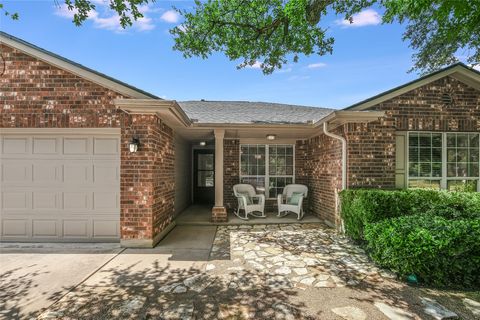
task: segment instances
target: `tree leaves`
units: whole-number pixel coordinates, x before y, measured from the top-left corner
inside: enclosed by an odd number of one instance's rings
[[[287,56],[303,54],[307,56],[313,54],[324,55],[332,52],[333,38],[325,36],[325,30],[317,25],[312,25],[305,19],[307,6],[307,0],[291,0],[286,2],[282,0],[210,0],[204,3],[197,1],[195,11],[191,12],[179,10],[186,20],[182,25],[171,30],[175,40],[174,49],[181,51],[185,57],[199,56],[206,59],[213,52],[222,52],[231,60],[243,60],[238,67],[240,68],[259,64],[264,74],[269,74],[288,62]]]
[[[424,74],[437,70],[460,60],[465,61],[473,66],[480,64],[480,0],[286,0],[212,0],[202,1],[196,0],[194,11],[178,10],[185,20],[181,26],[174,27],[170,32],[173,36],[175,41],[174,49],[183,53],[184,57],[198,56],[205,59],[215,52],[221,52],[233,61],[241,60],[238,68],[255,65],[259,65],[265,74],[269,74],[285,65],[290,58],[294,63],[298,61],[300,56],[318,55],[322,56],[333,52],[334,39],[326,34],[327,28],[321,26],[323,17],[329,12],[333,12],[351,21],[354,14],[375,5],[384,9],[383,23],[393,23],[397,21],[407,25],[403,38],[414,51],[412,71],[419,71]],[[125,28],[130,27],[134,21],[143,17],[139,7],[155,0],[107,0],[110,9],[118,14],[121,26]],[[82,25],[96,8],[94,0],[64,0],[68,9],[74,12],[73,23],[78,26]],[[18,13],[9,13],[0,1],[0,10],[13,19],[18,19]]]

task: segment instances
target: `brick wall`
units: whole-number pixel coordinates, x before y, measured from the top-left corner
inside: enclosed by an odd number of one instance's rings
[[[343,129],[345,137],[347,141],[347,161],[348,165],[347,178],[347,184],[349,188],[370,187],[395,188],[395,129],[391,120],[387,119],[382,119],[368,124],[347,124]]]
[[[452,77],[446,77],[411,91],[372,107],[370,110],[378,110],[385,111],[388,119],[392,120],[396,130],[403,131],[480,131],[480,91],[461,82]],[[453,105],[447,105],[441,101],[444,93],[450,94],[453,100]]]
[[[129,98],[41,61],[5,45],[0,45],[0,49],[5,60],[6,68],[4,75],[0,79],[0,100],[1,106],[0,127],[35,128],[121,128],[121,197],[120,201],[121,213],[121,239],[152,239],[170,222],[173,215],[174,181],[174,164],[173,131],[155,116],[138,115],[130,116],[119,110],[113,104],[114,98]],[[134,134],[139,137],[142,144],[137,154],[129,154],[128,143]]]
[[[237,201],[233,193],[233,186],[239,183],[239,172],[240,168],[239,163],[240,141],[236,139],[224,139],[224,205],[228,212],[232,212],[237,205]]]
[[[310,212],[322,219],[330,222],[335,223],[337,219],[336,211],[337,199],[337,194],[341,187],[341,144],[339,141],[322,134],[313,138],[308,141],[307,173],[309,177],[308,183],[309,189],[309,206]]]

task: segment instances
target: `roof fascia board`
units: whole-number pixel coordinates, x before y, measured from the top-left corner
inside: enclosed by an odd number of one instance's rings
[[[87,67],[81,67],[59,58],[21,42],[17,41],[13,38],[8,37],[0,33],[0,42],[6,45],[23,52],[28,55],[32,56],[47,63],[74,74],[86,80],[90,81],[108,89],[110,89],[123,95],[134,98],[151,99],[161,99],[157,97],[151,96],[146,94],[115,81],[109,79],[93,71],[89,71]]]
[[[154,114],[161,115],[166,112],[185,127],[191,126],[191,121],[175,100],[166,100],[144,99],[114,99],[114,103],[116,107],[128,113],[133,114]]]
[[[385,111],[361,111],[343,110],[339,110],[331,113],[331,114],[315,123],[312,125],[316,128],[320,127],[323,123],[327,122],[330,124],[335,124],[339,123],[343,124],[348,123],[359,123],[376,121],[377,120],[385,115]]]

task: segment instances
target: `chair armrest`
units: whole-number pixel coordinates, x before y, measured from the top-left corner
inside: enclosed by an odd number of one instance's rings
[[[304,198],[303,194],[299,199],[298,206],[300,208],[302,208]]]
[[[237,195],[236,197],[242,201],[244,209],[245,208],[247,208],[247,200],[245,196],[241,195]]]
[[[265,195],[263,194],[257,194],[251,197],[254,198],[259,198],[259,204],[264,205],[265,201]]]
[[[279,206],[283,204],[283,196],[282,194],[278,194],[277,197],[277,205]]]

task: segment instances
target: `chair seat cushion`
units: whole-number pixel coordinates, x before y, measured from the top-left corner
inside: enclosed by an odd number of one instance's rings
[[[249,194],[250,193],[244,192],[246,193],[240,192],[238,192],[238,194],[245,197],[246,199],[247,205],[252,205],[253,203],[252,199]]]
[[[293,192],[290,198],[287,199],[287,204],[292,205],[298,205],[300,200],[303,196],[303,193],[301,192]]]

